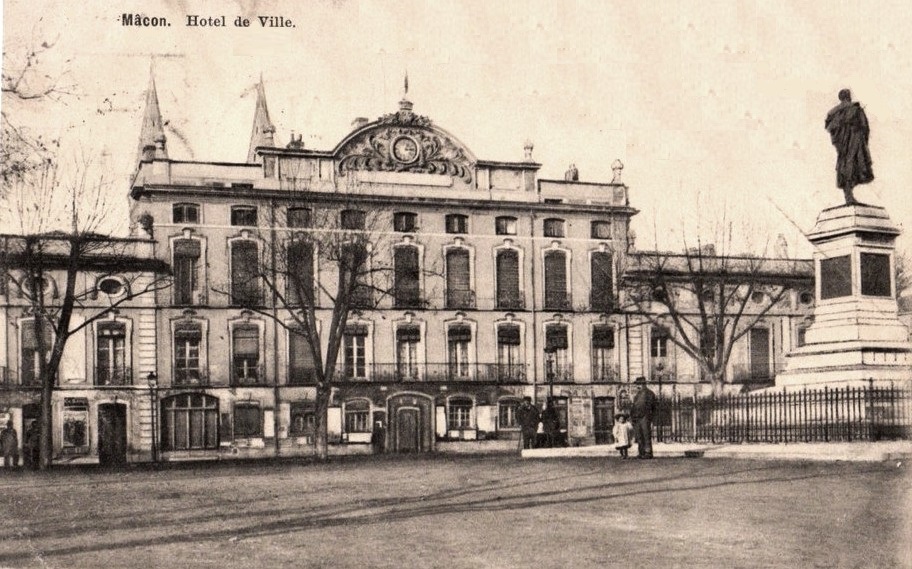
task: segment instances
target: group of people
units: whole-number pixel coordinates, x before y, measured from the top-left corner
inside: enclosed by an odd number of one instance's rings
[[[652,424],[657,404],[657,396],[646,385],[644,377],[638,377],[635,382],[636,390],[629,411],[622,410],[616,413],[613,431],[614,443],[622,458],[628,458],[628,452],[632,445],[636,443],[639,458],[648,459],[653,458],[652,440]],[[530,397],[525,397],[517,410],[516,417],[521,429],[521,439],[522,449],[529,449],[541,447],[552,447],[561,444],[559,416],[551,398],[547,399],[544,409],[540,413]]]
[[[5,428],[0,433],[0,452],[3,452],[4,468],[14,468],[19,466],[20,455],[18,434],[13,425],[13,420],[8,420]],[[33,420],[26,432],[23,446],[24,462],[26,467],[36,469],[39,465],[40,448],[39,439],[38,422]]]
[[[553,447],[562,444],[560,433],[560,421],[558,413],[551,398],[547,399],[544,409],[540,413],[537,407],[533,405],[531,397],[525,397],[517,409],[516,418],[521,430],[521,441],[523,450],[542,447]]]

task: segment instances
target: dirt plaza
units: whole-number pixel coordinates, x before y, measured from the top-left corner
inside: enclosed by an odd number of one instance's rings
[[[335,459],[329,462],[209,463],[112,471],[95,468],[60,468],[47,473],[7,472],[2,477],[0,567],[530,567],[801,567],[912,567],[910,544],[912,485],[904,462],[858,463],[665,458],[648,461],[590,458],[523,460],[513,456],[447,458],[424,456]]]

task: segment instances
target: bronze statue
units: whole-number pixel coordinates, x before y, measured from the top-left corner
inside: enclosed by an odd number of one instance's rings
[[[837,149],[837,186],[844,190],[846,205],[853,205],[858,203],[853,194],[853,189],[856,185],[870,183],[874,178],[870,154],[868,149],[869,127],[865,113],[860,104],[851,100],[851,92],[847,89],[842,89],[838,95],[840,103],[828,112],[824,126],[830,134],[832,143]]]

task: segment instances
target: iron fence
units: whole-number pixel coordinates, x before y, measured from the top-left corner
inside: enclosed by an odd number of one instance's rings
[[[763,392],[703,398],[677,395],[659,397],[654,421],[655,438],[661,442],[741,443],[760,442],[771,443],[853,441],[870,441],[912,438],[912,389],[907,387],[875,385],[870,381],[867,386],[813,389],[788,392]]]

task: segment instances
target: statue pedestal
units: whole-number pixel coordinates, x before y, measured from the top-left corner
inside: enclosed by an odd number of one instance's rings
[[[804,345],[788,354],[785,370],[776,376],[776,386],[787,388],[832,385],[866,385],[870,379],[879,384],[905,382],[912,384],[912,345],[908,340],[908,330],[899,320],[895,294],[894,249],[895,238],[900,233],[883,208],[861,204],[839,206],[822,211],[813,230],[808,237],[815,249],[816,302],[811,326],[806,331]]]

